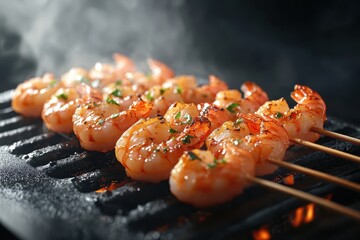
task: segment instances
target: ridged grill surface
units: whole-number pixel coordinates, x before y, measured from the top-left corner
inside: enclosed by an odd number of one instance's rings
[[[0,95],[0,144],[8,156],[18,159],[18,164],[26,164],[33,171],[30,177],[40,178],[44,175],[48,183],[39,180],[39,192],[37,197],[29,195],[31,202],[41,197],[41,203],[56,208],[68,203],[70,209],[66,216],[56,216],[62,220],[77,221],[73,226],[63,227],[70,233],[54,234],[55,238],[98,238],[102,236],[111,239],[122,237],[157,239],[157,238],[196,239],[214,239],[251,237],[251,231],[265,224],[272,224],[271,234],[275,237],[293,233],[297,236],[298,229],[289,228],[288,214],[294,209],[304,204],[299,200],[264,190],[259,187],[252,187],[246,190],[244,194],[223,205],[207,209],[197,209],[177,201],[169,192],[169,184],[165,181],[158,184],[143,183],[127,178],[124,168],[116,161],[113,151],[106,154],[82,150],[75,136],[60,135],[47,131],[40,120],[24,118],[14,113],[10,106],[10,91]],[[287,152],[287,159],[297,164],[327,172],[354,181],[360,182],[360,173],[358,165],[320,152],[314,152],[304,148],[294,146]],[[301,174],[295,174],[295,187],[322,196],[339,191],[350,196],[343,200],[346,205],[359,209],[359,194],[339,188],[331,184],[327,184]],[[327,129],[360,138],[360,131],[356,127],[331,119],[326,124]],[[324,137],[318,141],[322,145],[359,155],[360,150],[358,146]],[[357,224],[344,217],[334,217],[326,211],[317,209],[327,218],[331,218],[330,226],[334,222],[354,232],[353,236],[360,233],[354,229]],[[281,183],[283,178],[293,172],[281,168],[265,178]],[[60,199],[71,197],[87,200],[59,204]],[[116,190],[96,192],[100,188],[116,185]],[[78,213],[79,209],[86,209],[92,213],[84,216]],[[7,177],[4,185],[12,183],[11,177]],[[298,228],[306,235],[306,229]],[[312,237],[315,231],[310,231]],[[41,214],[47,214],[40,210]],[[33,206],[38,206],[38,202]]]

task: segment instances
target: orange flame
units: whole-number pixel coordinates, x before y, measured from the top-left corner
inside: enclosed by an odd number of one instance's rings
[[[294,213],[294,214],[291,219],[291,222],[294,227],[298,227],[303,224],[305,223],[309,223],[314,220],[315,214],[315,204],[313,203],[311,203],[307,205],[306,206],[297,208]]]
[[[294,185],[294,175],[290,175],[286,176],[283,180],[286,185]]]
[[[111,183],[109,186],[101,188],[95,191],[97,193],[102,193],[108,191],[112,191],[124,185],[124,183],[122,182],[120,183]]]
[[[267,226],[264,226],[262,227],[258,230],[252,232],[253,239],[256,240],[269,240],[271,239],[271,235],[269,231]]]

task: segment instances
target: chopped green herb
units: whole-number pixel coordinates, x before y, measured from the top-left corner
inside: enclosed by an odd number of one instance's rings
[[[165,93],[166,89],[162,88],[160,90],[160,94],[163,95]]]
[[[55,96],[59,99],[67,100],[68,99],[68,95],[63,92],[64,93],[61,93]]]
[[[117,97],[122,97],[122,94],[120,89],[115,89],[114,91],[109,94]]]
[[[175,90],[175,93],[180,94],[183,92],[182,88],[178,86],[177,86]]]
[[[115,100],[109,97],[106,99],[106,102],[112,104],[119,105]]]
[[[172,128],[170,128],[169,131],[169,133],[174,134],[174,133],[178,133],[178,131]]]
[[[193,138],[194,138],[194,136],[188,135],[185,136],[185,137],[181,139],[182,143],[186,144],[190,143],[190,139]]]
[[[166,146],[163,150],[164,154],[165,153],[169,150],[168,149]]]
[[[212,163],[208,163],[207,166],[209,169],[215,168],[219,163],[224,164],[228,162],[224,159],[218,159],[218,161],[215,157]]]
[[[234,126],[238,126],[239,124],[243,123],[243,119],[242,118],[238,118],[234,123]]]
[[[194,153],[190,151],[189,153],[188,151],[188,154],[190,158],[190,160],[200,160],[201,162],[201,159]]]
[[[49,82],[49,87],[53,87],[57,85],[57,80],[53,79],[55,80],[51,80],[50,84]]]
[[[233,103],[226,107],[226,108],[229,112],[234,114],[235,112],[236,114],[235,109],[236,108],[240,105],[237,103]]]
[[[117,118],[119,115],[119,113],[115,113],[111,115],[110,118]]]
[[[146,98],[151,101],[154,100],[154,97],[153,97],[151,92],[150,91],[146,94]]]
[[[185,114],[184,118],[185,118],[186,121],[185,124],[191,124],[192,122],[192,118],[189,114]]]
[[[179,112],[175,115],[175,119],[179,119],[181,115],[181,112]]]
[[[104,119],[99,119],[97,123],[99,125],[103,125],[104,123]]]
[[[275,118],[279,119],[279,118],[283,117],[283,114],[279,112],[278,111],[275,115]]]
[[[215,168],[217,164],[216,162],[211,162],[213,163],[208,163],[207,166],[209,169]]]
[[[122,84],[122,80],[117,80],[115,83],[116,86],[120,86]]]

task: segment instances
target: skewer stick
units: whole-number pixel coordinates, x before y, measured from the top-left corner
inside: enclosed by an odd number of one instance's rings
[[[320,128],[313,127],[309,130],[311,131],[319,134],[326,135],[326,136],[350,142],[354,144],[360,145],[360,139],[359,139],[345,135],[338,133],[327,130]]]
[[[294,196],[304,200],[318,204],[318,205],[326,208],[335,212],[343,214],[354,219],[358,221],[360,221],[360,212],[352,209],[330,201],[320,197],[304,192],[279,184],[270,181],[255,177],[247,175],[245,177],[250,181],[257,184],[268,188],[274,190]]]
[[[311,142],[296,138],[290,138],[289,140],[297,144],[302,145],[315,150],[322,151],[329,154],[337,156],[343,158],[360,163],[360,157],[347,153],[337,150],[327,147],[317,144]]]
[[[343,186],[359,192],[360,192],[360,184],[356,183],[328,174],[312,169],[311,169],[294,164],[287,162],[277,160],[273,160],[269,159],[267,161],[280,166],[310,175],[320,179],[324,180]]]

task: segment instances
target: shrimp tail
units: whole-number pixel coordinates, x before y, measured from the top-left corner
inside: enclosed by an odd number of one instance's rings
[[[264,102],[265,102],[269,100],[267,93],[259,86],[253,82],[247,81],[243,84],[242,83],[241,89],[244,93],[244,98],[246,98],[255,102],[259,104],[260,107]]]
[[[291,94],[292,99],[296,101],[299,104],[303,104],[307,106],[310,110],[312,110],[318,114],[323,117],[324,121],[326,118],[326,105],[324,101],[320,95],[317,92],[306,86],[300,85],[295,85],[294,90]]]

